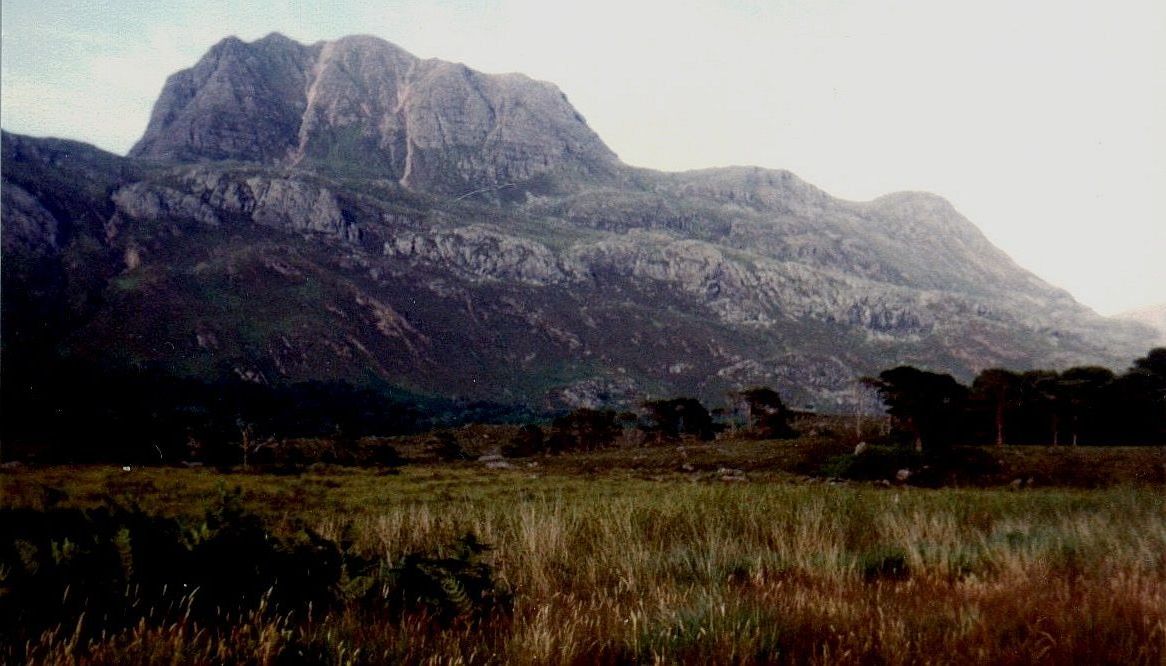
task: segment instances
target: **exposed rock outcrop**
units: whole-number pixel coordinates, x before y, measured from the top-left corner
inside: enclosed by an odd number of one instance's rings
[[[212,227],[218,226],[226,220],[245,219],[257,224],[287,231],[318,233],[342,238],[354,242],[360,241],[360,230],[347,222],[335,194],[328,188],[303,179],[240,175],[232,173],[199,170],[183,174],[179,180],[183,189],[147,182],[135,182],[118,190],[111,196],[119,212],[128,217],[145,220],[171,219],[192,221]]]
[[[617,160],[556,87],[518,74],[486,75],[461,65],[435,60],[421,60],[379,38],[358,36],[304,46],[275,33],[250,45],[232,37],[221,41],[194,67],[169,77],[144,136],[131,150],[130,156],[159,160],[200,161],[240,160],[255,163],[328,167],[391,178],[414,189],[466,195],[477,190],[528,190],[541,175],[575,179],[611,176]]]

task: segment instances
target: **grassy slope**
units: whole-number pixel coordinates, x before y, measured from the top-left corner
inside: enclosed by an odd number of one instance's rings
[[[327,537],[349,536],[359,548],[393,558],[413,548],[431,548],[469,530],[494,546],[492,563],[517,594],[513,620],[436,631],[419,618],[391,621],[337,613],[306,624],[294,618],[250,618],[240,622],[233,637],[197,632],[191,627],[139,628],[94,645],[93,656],[100,660],[163,661],[179,645],[191,661],[251,658],[292,641],[323,643],[333,659],[518,663],[674,662],[935,663],[1161,663],[1166,653],[1166,502],[1160,485],[1121,485],[1095,490],[1040,488],[1022,491],[969,489],[926,490],[790,483],[781,472],[750,471],[750,483],[726,483],[698,468],[729,462],[741,467],[765,454],[794,446],[752,442],[726,454],[696,447],[643,449],[545,459],[506,470],[486,470],[481,463],[409,465],[393,476],[370,470],[326,468],[296,477],[176,469],[50,468],[0,474],[0,506],[38,506],[52,496],[63,505],[91,506],[112,495],[167,514],[196,515],[218,487],[240,485],[249,508],[265,516],[277,532],[293,518],[302,518]],[[1018,465],[1066,453],[1081,462],[1121,470],[1160,461],[1161,450],[1082,450],[1073,452],[1023,449]],[[67,643],[65,631],[46,641],[45,660]],[[698,471],[682,470],[685,457]]]

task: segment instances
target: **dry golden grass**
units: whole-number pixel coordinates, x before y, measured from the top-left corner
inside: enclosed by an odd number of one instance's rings
[[[705,477],[672,475],[658,482],[615,471],[592,478],[534,468],[486,471],[474,465],[405,467],[397,476],[352,469],[284,477],[173,469],[64,468],[21,471],[0,476],[0,506],[36,506],[61,489],[50,501],[82,506],[98,503],[104,494],[130,496],[153,511],[182,515],[199,509],[218,484],[242,485],[249,508],[267,517],[276,529],[291,516],[306,517],[323,536],[353,538],[356,548],[394,559],[411,550],[436,546],[470,530],[492,546],[491,563],[515,593],[514,614],[475,625],[465,623],[442,629],[416,615],[399,621],[351,610],[308,619],[261,610],[220,631],[178,622],[162,627],[147,623],[84,645],[64,626],[30,647],[35,662],[50,663],[275,663],[282,659],[332,663],[674,663],[967,664],[1073,663],[1162,664],[1166,658],[1166,497],[1159,486],[1122,486],[1098,490],[927,490],[769,482],[725,483]]]

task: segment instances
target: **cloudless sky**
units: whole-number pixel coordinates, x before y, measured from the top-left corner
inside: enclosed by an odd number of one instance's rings
[[[1016,261],[1104,314],[1166,301],[1166,4],[1163,0],[1059,1],[828,0],[644,1],[487,0],[317,3],[280,0],[237,2],[1,0],[0,122],[7,131],[80,139],[123,155],[143,131],[167,74],[192,65],[211,45],[231,33],[249,41],[276,30],[305,43],[356,33],[376,34],[420,56],[459,61],[485,72],[519,71],[557,84],[608,145],[630,164],[667,170],[742,164],[788,169],[836,196],[863,201],[897,190],[927,190],[946,197]]]

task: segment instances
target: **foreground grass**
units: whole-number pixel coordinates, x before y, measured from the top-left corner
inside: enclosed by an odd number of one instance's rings
[[[469,531],[493,546],[491,564],[514,593],[513,615],[441,628],[421,617],[372,617],[355,609],[307,619],[264,608],[219,630],[178,623],[135,627],[91,641],[75,638],[71,627],[59,627],[28,648],[34,661],[50,663],[203,663],[280,661],[458,663],[1077,663],[1159,664],[1166,658],[1166,497],[1159,486],[1122,486],[1097,490],[925,490],[762,481],[729,484],[710,474],[658,474],[646,479],[634,469],[614,468],[590,477],[551,465],[494,471],[468,465],[404,467],[397,475],[335,468],[293,477],[182,469],[51,468],[0,474],[0,506],[95,506],[112,498],[167,515],[196,515],[221,486],[241,486],[246,506],[264,517],[275,532],[301,518],[322,535],[394,560],[411,551],[435,547]]]

